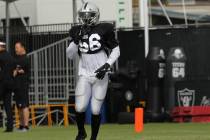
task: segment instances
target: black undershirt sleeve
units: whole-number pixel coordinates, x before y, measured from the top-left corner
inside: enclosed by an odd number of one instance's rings
[[[110,26],[108,28],[108,32],[106,34],[106,43],[108,48],[111,49],[112,49],[118,46],[119,44],[117,39],[116,38],[114,27],[111,23]]]

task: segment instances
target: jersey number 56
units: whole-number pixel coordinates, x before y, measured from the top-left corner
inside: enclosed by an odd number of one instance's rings
[[[89,51],[95,51],[101,48],[101,43],[99,42],[101,38],[98,34],[93,34],[89,37],[88,42],[84,42],[80,41],[79,46],[80,46],[79,49],[81,52],[87,53]]]

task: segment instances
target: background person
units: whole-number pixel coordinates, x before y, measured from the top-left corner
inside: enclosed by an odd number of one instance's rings
[[[13,72],[14,79],[15,83],[15,88],[14,90],[16,103],[18,110],[20,118],[20,123],[19,130],[24,131],[30,130],[29,129],[29,94],[28,96],[29,81],[30,65],[29,60],[26,54],[26,50],[24,45],[22,42],[18,41],[15,45],[15,68]]]
[[[2,98],[4,107],[6,112],[7,117],[7,121],[6,128],[5,132],[12,132],[13,130],[13,120],[12,103],[11,99],[12,95],[12,89],[14,85],[13,84],[14,80],[12,75],[13,71],[13,59],[11,55],[6,51],[6,45],[4,42],[0,42],[0,97]]]

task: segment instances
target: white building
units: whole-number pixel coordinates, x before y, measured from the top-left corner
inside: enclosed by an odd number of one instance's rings
[[[52,24],[63,23],[72,23],[73,21],[73,4],[72,0],[19,0],[15,2],[10,4],[10,16],[14,23],[15,22],[20,22],[21,17],[23,17],[28,25]],[[112,21],[117,21],[118,25],[118,26],[125,27],[131,27],[132,25],[132,0],[89,0],[96,4],[99,8],[101,12],[100,13],[100,20],[105,21],[105,20]],[[0,2],[0,26],[4,23],[5,19],[5,3],[1,1]],[[81,5],[81,0],[76,0],[78,10]]]

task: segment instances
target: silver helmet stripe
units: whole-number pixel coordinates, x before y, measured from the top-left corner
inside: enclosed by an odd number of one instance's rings
[[[88,2],[86,2],[84,6],[84,9],[86,9],[88,4]]]

